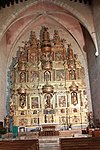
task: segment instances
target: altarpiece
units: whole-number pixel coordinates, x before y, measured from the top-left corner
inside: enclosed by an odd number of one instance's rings
[[[65,125],[67,126],[71,124],[73,126],[83,125],[87,125],[88,102],[87,97],[86,89],[86,85],[84,81],[85,77],[84,68],[78,59],[78,55],[74,54],[74,52],[71,47],[70,43],[67,48],[64,45],[64,40],[60,38],[58,31],[54,30],[54,35],[52,39],[50,39],[50,34],[47,27],[41,27],[40,35],[40,39],[37,39],[34,31],[31,31],[30,36],[28,41],[25,41],[24,47],[19,47],[19,54],[16,58],[16,62],[10,71],[10,78],[11,80],[10,85],[11,89],[10,94],[10,115],[13,119],[13,124],[17,126],[34,127],[44,124],[55,124],[59,127]]]

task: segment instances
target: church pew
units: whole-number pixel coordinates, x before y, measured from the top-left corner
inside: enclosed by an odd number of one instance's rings
[[[93,150],[99,150],[100,148],[100,138],[98,137],[89,137],[85,138],[60,138],[60,150],[90,150],[88,149]]]
[[[0,141],[0,150],[39,150],[39,144],[37,139],[32,139],[34,140],[11,140],[7,141],[9,140]]]

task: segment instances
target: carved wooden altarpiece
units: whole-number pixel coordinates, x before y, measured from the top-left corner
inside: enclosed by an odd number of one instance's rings
[[[40,34],[40,39],[37,39],[35,32],[31,31],[29,39],[24,46],[19,48],[19,54],[16,58],[16,62],[11,70],[11,85],[10,108],[10,114],[13,118],[14,125],[20,126],[31,127],[44,124],[56,124],[60,127],[64,125],[68,125],[70,124],[73,126],[83,125],[87,125],[87,121],[88,103],[86,91],[86,86],[84,82],[85,77],[84,68],[78,60],[77,55],[73,53],[70,43],[67,48],[64,45],[64,41],[60,37],[58,32],[55,29],[53,39],[50,39],[49,31],[47,27],[42,27]]]

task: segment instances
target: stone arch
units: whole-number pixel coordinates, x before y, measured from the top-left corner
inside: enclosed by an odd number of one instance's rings
[[[83,23],[83,26],[87,29],[90,34],[91,32],[91,27],[89,23],[78,11],[73,8],[75,7],[72,7],[65,2],[63,2],[59,0],[50,0],[52,1],[48,1],[52,4],[55,5],[62,7],[61,8],[66,10],[70,13],[76,18],[78,19],[78,22],[79,20],[82,25]],[[10,26],[11,24],[11,22],[16,23],[12,21],[18,17],[17,16],[28,8],[37,3],[42,2],[47,2],[46,0],[42,0],[44,1],[40,0],[40,1],[38,0],[37,0],[33,2],[33,0],[30,1],[29,3],[28,1],[24,3],[26,3],[26,7],[25,5],[21,5],[21,7],[17,8],[19,9],[14,10],[11,16],[5,21],[3,26],[2,27],[2,31],[0,35],[1,35],[0,38],[2,38],[4,34]]]
[[[89,22],[82,16],[83,15],[79,13],[79,12],[69,5],[67,3],[59,1],[55,1],[51,0],[50,3],[50,4],[59,6],[60,7],[65,10],[66,10],[70,13],[71,13],[72,16],[78,19],[78,21],[79,21],[86,27],[88,27],[86,29],[91,32],[91,27],[90,29]],[[25,6],[28,6],[24,8],[24,7],[17,11],[16,12],[13,17],[15,17],[13,19],[17,17],[18,15],[26,10],[30,7],[42,1],[37,1],[39,0],[35,1],[33,4],[32,1],[28,4]],[[17,40],[15,41],[16,43],[19,39],[21,34],[21,32],[19,36],[18,34]],[[43,2],[42,0],[43,3],[48,2],[44,0]],[[45,16],[45,12],[44,10],[44,14]],[[13,23],[15,23],[14,21]],[[22,30],[24,30],[23,28]],[[12,49],[13,51],[13,48]],[[10,58],[11,60],[11,57]]]
[[[82,55],[84,56],[84,53],[82,52],[82,48],[78,42],[78,39],[75,38],[75,36],[70,31],[68,31],[68,29],[66,29],[65,25],[61,23],[62,20],[60,20],[59,19],[58,20],[55,18],[52,19],[52,17],[51,16],[49,16],[49,14],[47,14],[47,17],[55,21],[55,22],[59,23],[60,26],[63,27],[73,38],[76,42],[80,49],[81,49]],[[12,44],[11,51],[9,56],[10,56],[16,44],[18,41],[23,33],[24,34],[25,30],[27,30],[29,26],[32,25],[38,18],[41,17],[42,15],[36,18],[36,19],[29,22],[28,24],[24,27],[17,37],[13,45]],[[85,56],[84,58],[86,60]],[[9,57],[8,59],[10,59]],[[43,15],[44,16],[44,14]],[[59,21],[58,21],[59,20]],[[9,61],[8,62],[9,62]]]
[[[68,4],[68,3],[70,4],[71,2],[67,2],[67,4],[64,0],[64,2],[59,0],[52,0],[48,2],[50,3],[51,3],[55,5],[57,5],[68,11],[70,13],[75,17],[76,17],[81,24],[87,29],[91,36],[94,42],[96,47],[97,47],[96,42],[94,39],[93,35],[94,36],[95,35],[90,34],[92,33],[90,24],[89,23],[85,18],[86,17],[83,17],[81,13],[80,13],[72,7],[69,5]],[[40,0],[42,1],[36,0],[33,2],[33,0],[32,0],[29,2],[29,1],[24,3],[26,3],[26,7],[25,5],[22,5],[12,13],[10,17],[6,20],[2,27],[1,37],[2,39],[3,35],[9,27],[10,23],[13,22],[13,21],[17,16],[28,8],[37,3],[42,2],[47,2],[46,0]]]

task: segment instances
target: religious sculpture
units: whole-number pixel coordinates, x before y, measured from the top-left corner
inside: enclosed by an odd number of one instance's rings
[[[77,93],[76,92],[72,92],[71,95],[71,102],[73,105],[77,105],[78,103]]]
[[[32,109],[37,108],[38,108],[38,97],[32,97],[31,100],[31,107]]]
[[[20,107],[23,109],[25,107],[26,103],[26,96],[23,94],[21,94],[20,97],[19,102],[20,100]]]
[[[54,40],[54,45],[60,45],[61,43],[60,37],[57,30],[54,30],[54,35],[53,42]]]
[[[44,79],[46,82],[51,81],[51,72],[49,71],[45,71],[44,74]]]
[[[26,73],[25,72],[21,72],[20,75],[20,82],[25,82],[26,80]]]
[[[10,126],[10,116],[8,115],[6,115],[5,119],[4,117],[6,126],[7,131],[8,133]]]
[[[46,96],[46,101],[45,108],[52,108],[53,107],[51,101],[51,96],[52,95],[48,94]]]
[[[10,101],[10,116],[13,116],[14,114],[14,102],[11,96]]]
[[[59,107],[66,107],[66,100],[65,96],[59,96]]]

